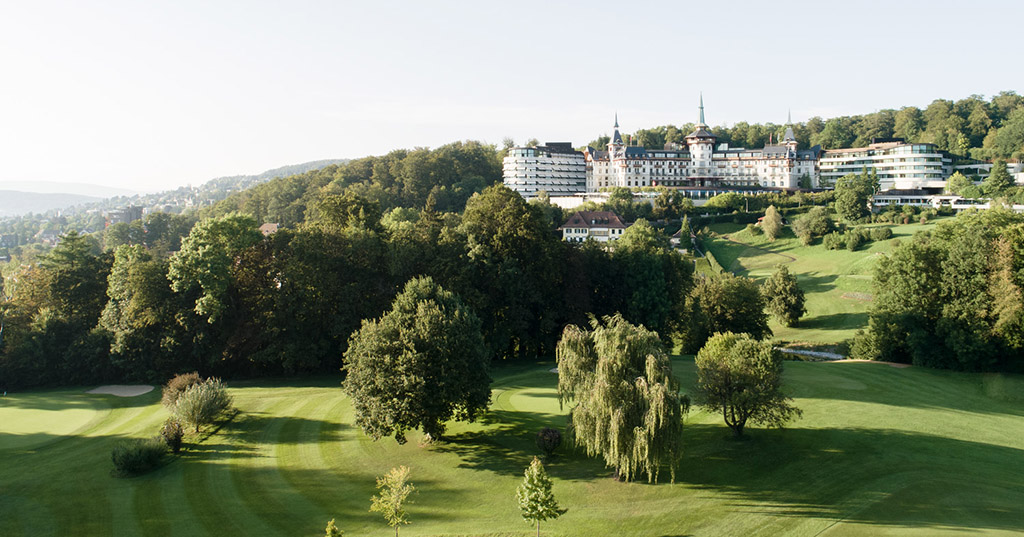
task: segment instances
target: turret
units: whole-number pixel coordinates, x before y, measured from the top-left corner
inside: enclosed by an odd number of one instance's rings
[[[792,127],[791,116],[791,110],[787,116],[786,130],[784,134],[783,141],[783,145],[787,146],[790,151],[796,151],[797,147],[797,141],[794,134]]]
[[[622,137],[619,131],[619,126],[616,112],[615,117],[614,130],[612,138],[608,145],[609,154],[611,159],[619,158],[624,155],[624,145]]]
[[[709,127],[705,122],[702,92],[700,96],[699,115],[699,121],[694,132],[685,137],[691,156],[691,168],[696,175],[710,175],[712,171],[712,161],[714,145],[717,138],[709,131]]]

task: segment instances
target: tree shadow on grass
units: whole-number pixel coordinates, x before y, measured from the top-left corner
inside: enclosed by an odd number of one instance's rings
[[[805,293],[822,293],[830,291],[834,289],[838,276],[833,274],[827,274],[823,275],[819,273],[796,274],[799,286]]]
[[[860,524],[926,527],[984,528],[1024,532],[1024,512],[1012,507],[1024,500],[1024,450],[904,431],[873,429],[824,429],[750,430],[748,442],[732,441],[730,431],[723,426],[690,425],[684,433],[687,450],[678,480],[724,497],[733,509],[772,516],[833,518]]]
[[[804,318],[799,321],[798,328],[803,329],[832,330],[846,330],[858,328],[866,328],[868,323],[869,312],[845,312]]]
[[[242,443],[256,444],[265,442],[301,444],[339,441],[342,430],[352,427],[342,423],[291,416],[277,416],[262,412],[239,412],[237,417],[222,425],[220,429],[213,432]]]
[[[601,460],[589,458],[581,453],[576,453],[565,433],[566,416],[515,411],[491,410],[481,420],[487,429],[446,435],[443,440],[432,445],[431,450],[458,455],[461,460],[458,467],[491,472],[506,476],[521,476],[534,456],[543,457],[543,453],[536,445],[536,434],[544,427],[558,428],[563,434],[562,443],[553,457],[544,460],[547,471],[560,479],[575,480],[587,480],[611,475],[611,470],[606,468]]]

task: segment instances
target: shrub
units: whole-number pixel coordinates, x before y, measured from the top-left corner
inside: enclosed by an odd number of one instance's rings
[[[827,234],[823,238],[823,244],[827,249],[831,250],[835,250],[839,249],[843,247],[844,241],[843,235],[838,232],[832,232]]]
[[[549,458],[553,452],[560,446],[563,437],[558,429],[544,427],[546,428],[541,429],[537,435],[536,442],[538,448],[542,450]]]
[[[857,230],[853,230],[845,234],[845,245],[846,249],[850,251],[854,251],[864,242],[861,233]]]
[[[160,436],[173,453],[178,454],[181,448],[184,432],[182,425],[177,419],[171,417],[166,420],[160,432]]]
[[[814,240],[814,236],[808,231],[803,231],[798,235],[803,245],[808,246],[812,244]]]
[[[893,234],[891,227],[876,227],[871,230],[871,240],[876,242],[891,239]]]
[[[199,432],[201,426],[212,422],[220,415],[231,407],[231,398],[227,392],[226,385],[216,378],[210,378],[203,382],[190,387],[179,396],[174,409],[174,416],[186,424],[195,427],[195,432]]]
[[[147,439],[133,439],[120,442],[112,449],[111,457],[116,471],[120,476],[137,475],[151,470],[157,467],[167,450],[167,445],[161,440],[154,438]]]
[[[762,233],[762,229],[758,226],[750,222],[745,228],[748,233],[753,236],[759,235]]]
[[[202,380],[197,372],[193,372],[177,375],[169,380],[163,389],[162,404],[170,410],[173,410],[177,400],[180,395],[189,388],[194,385],[199,384]]]

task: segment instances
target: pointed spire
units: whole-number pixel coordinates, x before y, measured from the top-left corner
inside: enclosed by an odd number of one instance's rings
[[[617,113],[616,111],[615,116],[614,132],[612,137],[611,144],[615,144],[622,145],[623,141],[621,135],[619,131],[619,126],[617,118]]]
[[[702,91],[700,93],[699,117],[699,125],[706,125],[705,121],[704,110]]]
[[[787,120],[785,132],[783,138],[783,142],[790,142],[795,143],[796,141],[795,135],[792,127],[791,112],[791,108],[787,113]]]

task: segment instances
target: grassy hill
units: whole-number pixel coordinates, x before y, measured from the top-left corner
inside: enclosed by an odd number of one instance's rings
[[[872,299],[872,272],[878,257],[893,250],[893,241],[871,242],[852,252],[845,250],[827,250],[819,240],[811,246],[804,246],[788,227],[784,229],[784,234],[772,243],[762,235],[753,235],[744,230],[744,226],[736,224],[716,224],[710,227],[717,235],[707,246],[725,270],[762,280],[772,273],[776,264],[783,263],[797,278],[806,295],[807,314],[801,319],[798,327],[788,328],[772,320],[770,326],[777,339],[822,344],[838,343],[852,337],[858,329],[866,327]],[[933,228],[941,218],[924,224],[892,225],[894,239],[907,240],[916,232]]]
[[[447,442],[421,448],[415,435],[401,447],[390,439],[373,442],[354,428],[351,407],[334,378],[264,382],[231,388],[240,413],[212,435],[154,473],[131,479],[111,478],[110,447],[121,437],[151,435],[166,416],[156,391],[134,398],[84,394],[84,389],[7,395],[0,404],[0,535],[258,535],[277,536],[320,535],[330,517],[350,536],[390,534],[381,517],[368,511],[375,477],[400,464],[409,465],[418,490],[402,535],[532,535],[532,528],[520,519],[513,493],[534,453],[533,435],[542,426],[564,427],[565,416],[556,399],[551,363],[498,368],[491,410],[481,423],[453,425]],[[1018,378],[891,367],[880,363],[786,363],[786,380],[805,416],[784,431],[750,428],[748,441],[734,441],[718,415],[691,412],[684,434],[686,453],[676,484],[618,483],[602,464],[562,448],[547,468],[555,480],[555,494],[569,513],[543,526],[544,535],[905,535],[1018,534],[1024,530],[1024,381]],[[673,363],[684,387],[693,384],[693,359],[684,356]]]

